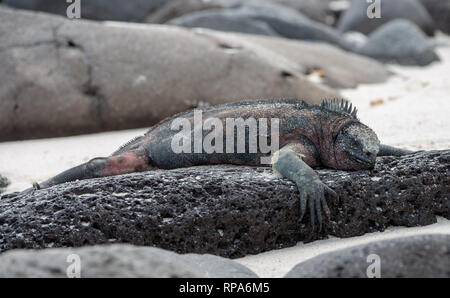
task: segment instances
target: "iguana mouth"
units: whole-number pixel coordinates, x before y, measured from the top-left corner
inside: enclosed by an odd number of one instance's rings
[[[350,158],[356,162],[363,165],[368,166],[369,166],[373,167],[375,164],[375,158],[369,157],[366,158],[361,156],[353,156]]]

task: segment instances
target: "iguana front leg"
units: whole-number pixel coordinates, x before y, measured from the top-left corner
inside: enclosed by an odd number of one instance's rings
[[[319,225],[319,230],[322,226],[322,210],[329,216],[330,212],[325,199],[325,192],[337,198],[337,194],[330,188],[323,183],[316,172],[301,159],[307,157],[304,154],[304,147],[300,144],[292,144],[282,148],[274,154],[272,165],[274,173],[279,174],[295,182],[300,193],[300,220],[302,219],[305,213],[307,204],[309,206],[311,223],[314,228],[315,218],[316,215]]]

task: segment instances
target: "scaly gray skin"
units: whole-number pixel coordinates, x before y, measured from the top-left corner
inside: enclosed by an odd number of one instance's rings
[[[272,167],[274,172],[295,182],[298,187],[300,195],[300,212],[302,218],[308,206],[310,211],[311,224],[314,225],[315,219],[322,225],[322,211],[329,215],[325,194],[337,197],[336,193],[322,182],[312,167],[322,166],[342,170],[362,170],[374,168],[377,155],[403,155],[411,152],[381,145],[375,133],[356,118],[356,111],[348,102],[332,100],[324,101],[321,106],[311,106],[297,100],[270,100],[264,101],[240,102],[213,107],[203,110],[203,120],[214,116],[222,121],[224,129],[224,152],[226,143],[225,118],[261,119],[279,118],[279,150],[272,155]],[[199,165],[230,164],[254,166],[264,166],[260,161],[263,156],[270,156],[257,149],[257,153],[174,153],[171,147],[171,141],[178,132],[171,129],[171,124],[174,119],[184,118],[193,124],[193,112],[189,111],[169,118],[152,127],[146,134],[129,142],[107,158],[96,158],[86,163],[68,170],[25,191],[25,193],[78,179],[88,179],[156,169],[169,169]],[[246,150],[249,146],[249,134],[245,134]],[[271,137],[269,129],[263,132],[264,136]],[[202,131],[204,137],[209,131]],[[194,134],[191,129],[191,139]]]

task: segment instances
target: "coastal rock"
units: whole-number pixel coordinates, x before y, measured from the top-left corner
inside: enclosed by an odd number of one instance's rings
[[[326,43],[317,43],[307,42],[285,39],[275,39],[270,37],[258,36],[242,36],[233,34],[221,33],[215,33],[214,38],[218,39],[222,43],[234,48],[252,48],[254,52],[263,55],[269,51],[277,54],[280,59],[288,59],[292,66],[312,80],[318,81],[322,84],[335,88],[354,88],[360,84],[367,84],[380,83],[386,81],[391,74],[384,65],[372,59],[342,50]]]
[[[430,234],[396,238],[371,242],[367,244],[359,245],[319,255],[296,265],[285,277],[290,278],[361,278],[368,277],[368,272],[371,278],[377,272],[375,268],[379,260],[379,266],[378,277],[393,278],[450,278],[450,235],[436,234]]]
[[[369,34],[382,25],[396,19],[406,19],[414,23],[422,29],[426,34],[431,36],[434,35],[435,27],[433,20],[427,11],[418,0],[385,0],[381,1],[381,18],[369,18],[367,14],[368,7],[374,3],[367,2],[366,0],[352,0],[350,7],[341,17],[338,22],[337,27],[341,32],[352,31],[358,31],[367,35]]]
[[[299,12],[281,5],[270,3],[261,2],[261,3],[250,2],[227,9],[220,9],[201,11],[185,15],[181,17],[170,20],[167,24],[189,27],[201,27],[224,31],[230,31],[230,25],[220,27],[221,23],[215,22],[216,18],[222,20],[226,19],[230,22],[238,22],[235,20],[242,20],[262,22],[266,24],[276,32],[280,36],[292,39],[303,40],[327,42],[344,48],[348,48],[346,42],[336,30],[324,24],[311,20]],[[234,32],[243,32],[246,28],[245,27],[235,25]]]
[[[251,5],[280,4],[275,7],[284,7],[291,8],[303,14],[312,20],[323,23],[328,23],[331,16],[328,12],[328,0],[304,0],[300,1],[294,0],[215,0],[174,0],[167,3],[149,16],[146,20],[146,22],[163,24],[172,19],[194,12],[212,9],[227,8],[231,8],[239,6]]]
[[[226,8],[231,1],[221,0],[175,0],[167,3],[146,18],[145,22],[150,23],[159,24],[163,24],[167,22],[172,19],[194,12],[212,9]]]
[[[383,230],[390,226],[418,226],[436,223],[436,216],[450,217],[450,150],[421,152],[401,157],[379,157],[373,171],[354,171],[318,170],[320,179],[339,194],[338,201],[327,197],[331,213],[329,221],[325,221],[321,231],[309,225],[309,214],[299,223],[299,197],[297,187],[289,180],[272,175],[271,169],[236,166],[203,166],[166,171],[162,170],[72,182],[14,197],[0,199],[0,252],[20,248],[74,247],[107,243],[128,243],[162,248],[181,253],[206,253],[234,258],[295,245],[299,241],[309,242],[332,235],[339,237],[350,237]]]
[[[245,266],[237,262],[228,259],[207,254],[185,254],[180,257],[185,264],[189,265],[199,271],[204,277],[209,278],[256,278],[259,276],[251,270]]]
[[[431,16],[435,23],[437,28],[443,32],[450,34],[450,1],[434,0],[421,0],[421,2],[427,10]]]
[[[134,0],[131,2],[119,0],[90,0],[80,2],[81,17],[84,18],[98,20],[136,21],[141,21],[152,12],[171,0]],[[56,0],[3,0],[3,3],[12,7],[23,9],[48,12],[62,16],[66,16],[68,6],[71,4],[66,1]]]
[[[251,278],[259,277],[245,266],[230,260],[216,256],[191,254],[183,255],[152,247],[140,247],[122,244],[112,244],[78,248],[60,248],[40,250],[13,250],[0,255],[0,278],[24,277],[43,278],[63,278],[76,273],[73,267],[76,261],[80,260],[80,277],[91,278],[135,278],[139,277],[152,278]]]
[[[339,93],[323,85],[313,83],[292,66],[294,62],[269,55],[255,55],[251,49],[229,48],[191,30],[160,25],[144,25],[120,23],[105,24],[88,21],[71,21],[64,18],[47,14],[0,8],[0,16],[4,25],[0,27],[0,80],[0,141],[30,138],[57,136],[150,126],[171,115],[200,106],[217,104],[245,99],[278,98],[302,98],[311,103],[319,103],[324,98],[339,97]]]
[[[416,65],[423,66],[439,60],[439,58],[425,35],[415,24],[405,20],[395,20],[382,26],[370,35],[367,42],[360,48],[359,53],[376,59],[383,62],[392,63],[396,63],[404,65]]]
[[[181,17],[170,20],[167,24],[193,28],[199,27],[228,32],[237,32],[249,34],[253,34],[273,36],[279,36],[277,32],[272,29],[266,22],[258,20],[251,19],[246,16],[238,14],[232,9],[226,10],[209,10],[192,13]]]
[[[289,7],[298,11],[305,15],[312,20],[326,24],[330,24],[331,18],[332,16],[329,11],[329,4],[332,0],[304,0],[300,1],[296,0],[270,0],[270,1]]]

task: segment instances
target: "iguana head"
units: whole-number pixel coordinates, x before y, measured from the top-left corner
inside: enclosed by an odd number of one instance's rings
[[[352,108],[352,105],[347,102],[333,100],[335,101],[326,101],[322,104],[322,108],[336,113],[336,119],[335,123],[340,123],[344,124],[335,126],[336,130],[333,133],[333,140],[330,146],[330,151],[326,159],[326,165],[335,169],[350,170],[355,170],[372,169],[375,165],[376,157],[378,153],[380,143],[377,136],[373,130],[360,122],[356,116],[356,108]]]
[[[334,144],[334,148],[336,160],[336,168],[346,170],[355,170],[372,169],[375,165],[376,157],[378,153],[380,143],[374,131],[368,127],[361,123],[355,122],[343,128],[338,134]]]

